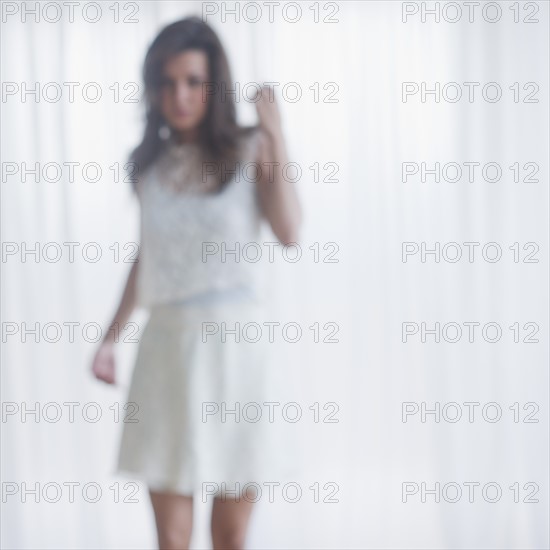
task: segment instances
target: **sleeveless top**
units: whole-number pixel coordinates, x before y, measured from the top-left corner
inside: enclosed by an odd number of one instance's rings
[[[154,163],[145,170],[136,187],[141,209],[139,265],[137,271],[137,306],[146,307],[173,302],[186,302],[226,294],[257,296],[258,273],[260,262],[256,263],[252,253],[247,255],[243,250],[247,243],[259,243],[262,216],[254,178],[256,171],[254,165],[247,171],[246,164],[256,162],[259,142],[259,129],[255,129],[241,138],[240,161],[226,170],[237,170],[221,192],[212,193],[214,182],[213,176],[203,176],[200,148],[197,144],[178,144],[168,139],[165,148]]]

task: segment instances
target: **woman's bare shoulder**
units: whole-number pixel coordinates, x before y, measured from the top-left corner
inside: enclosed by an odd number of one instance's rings
[[[255,125],[240,127],[240,133],[239,135],[242,140],[246,141],[250,141],[258,138],[258,136],[261,132],[261,128],[259,124]]]

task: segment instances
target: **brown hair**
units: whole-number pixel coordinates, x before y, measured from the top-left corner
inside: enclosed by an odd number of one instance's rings
[[[235,100],[231,93],[222,97],[221,90],[233,88],[228,60],[223,47],[216,33],[198,17],[189,17],[168,25],[162,29],[148,49],[143,67],[144,95],[146,107],[146,123],[143,137],[139,145],[132,151],[129,160],[137,166],[138,181],[134,178],[132,185],[134,192],[140,176],[155,161],[165,146],[165,141],[159,135],[160,128],[166,124],[158,106],[158,93],[163,81],[164,64],[171,57],[188,49],[198,49],[207,53],[209,68],[209,85],[208,110],[199,130],[199,144],[203,152],[205,161],[214,162],[219,166],[234,167],[239,158],[240,137],[252,131],[257,127],[241,127],[237,124]],[[225,175],[231,171],[219,169],[217,173],[219,191],[223,190],[230,179]]]

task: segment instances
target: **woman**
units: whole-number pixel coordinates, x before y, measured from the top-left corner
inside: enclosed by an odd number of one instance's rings
[[[138,167],[138,180],[134,186],[141,204],[141,244],[138,262],[132,266],[119,308],[110,326],[124,326],[136,304],[149,308],[151,314],[140,341],[128,399],[139,404],[138,423],[125,423],[117,468],[141,476],[146,480],[155,514],[160,549],[187,548],[191,537],[193,496],[207,484],[214,492],[211,527],[214,548],[242,548],[252,507],[251,501],[217,491],[222,485],[257,480],[268,454],[267,440],[248,423],[205,419],[204,410],[218,410],[221,402],[231,410],[236,402],[265,400],[264,348],[233,338],[221,339],[215,327],[249,321],[260,322],[263,310],[255,290],[255,264],[237,257],[240,246],[258,240],[261,217],[267,221],[281,244],[297,242],[302,213],[294,188],[282,179],[280,170],[261,170],[270,162],[282,167],[287,161],[277,104],[270,100],[270,89],[263,88],[256,105],[260,125],[244,129],[237,124],[234,96],[225,92],[233,88],[228,63],[222,45],[213,30],[199,18],[190,17],[163,28],[150,47],[143,65],[147,114],[144,137],[130,158]],[[92,371],[97,378],[112,385],[115,381],[113,331],[109,330],[93,361]],[[239,171],[249,162],[259,163],[253,179]],[[204,325],[215,328],[205,337]]]

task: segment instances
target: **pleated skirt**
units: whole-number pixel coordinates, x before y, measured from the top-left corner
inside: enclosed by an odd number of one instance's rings
[[[151,490],[189,495],[219,495],[236,489],[239,493],[246,485],[286,481],[293,471],[293,459],[288,447],[290,439],[285,436],[285,426],[268,403],[280,403],[282,394],[277,393],[276,364],[270,361],[270,343],[266,332],[264,307],[252,298],[206,303],[177,303],[154,306],[141,335],[127,399],[135,413],[122,424],[116,474],[143,481]],[[258,327],[262,334],[258,340]]]

